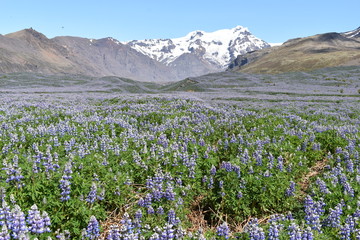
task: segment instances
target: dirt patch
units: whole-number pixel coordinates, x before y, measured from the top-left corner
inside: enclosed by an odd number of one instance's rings
[[[195,198],[190,208],[191,210],[189,214],[187,214],[188,219],[191,223],[192,226],[187,231],[194,232],[200,229],[204,230],[209,229],[209,227],[208,223],[205,219],[206,212],[205,214],[204,210],[201,207],[201,203],[204,197],[205,196],[200,195]]]

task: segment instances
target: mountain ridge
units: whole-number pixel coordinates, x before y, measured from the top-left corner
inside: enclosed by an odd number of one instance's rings
[[[43,34],[31,28],[0,36],[0,72],[4,73],[19,72],[29,72],[49,74],[83,74],[91,76],[115,76],[150,82],[162,82],[175,81],[189,77],[193,77],[224,70],[225,66],[220,64],[216,59],[216,52],[212,51],[216,45],[226,48],[226,62],[235,56],[241,49],[242,53],[255,48],[268,47],[267,43],[255,37],[243,27],[238,27],[231,30],[218,30],[216,34],[239,30],[243,37],[232,38],[232,34],[227,36],[227,40],[233,45],[220,46],[225,43],[210,38],[205,31],[195,31],[180,39],[185,42],[188,38],[189,44],[184,51],[176,49],[179,53],[171,61],[165,62],[161,59],[152,57],[136,49],[128,43],[121,42],[113,38],[92,39],[68,36],[60,36],[49,39]],[[163,40],[158,42],[164,45],[160,49],[162,53],[173,53],[172,49],[177,47],[170,38],[165,46]],[[251,41],[255,39],[260,45],[255,46]],[[202,37],[207,36],[206,42]]]
[[[251,34],[247,28],[240,26],[230,29],[223,29],[212,32],[207,32],[199,30],[193,31],[183,37],[170,39],[155,39],[135,40],[125,43],[140,52],[156,60],[169,65],[183,54],[192,53],[198,56],[202,57],[210,63],[221,69],[225,69],[228,65],[237,55],[263,48],[271,47],[269,44]]]

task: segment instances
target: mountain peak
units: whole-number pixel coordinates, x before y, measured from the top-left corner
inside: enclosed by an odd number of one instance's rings
[[[242,31],[249,31],[248,28],[238,25],[239,26],[237,26],[231,29],[235,32]]]
[[[91,42],[95,41],[97,44],[104,45],[122,45],[119,41],[111,37],[107,37],[105,38],[104,38],[96,40],[90,40]]]
[[[41,40],[48,40],[48,38],[43,34],[39,32],[32,28],[27,28],[16,32],[5,35],[7,37],[12,38],[25,39],[23,38],[28,39],[31,37]]]
[[[249,32],[247,28],[240,26],[236,26],[235,28],[229,29],[223,29],[212,32],[207,32],[200,30],[192,31],[183,37],[171,39],[150,39],[137,41],[137,40],[125,43],[136,50],[150,57],[167,65],[171,65],[176,59],[185,54],[193,54],[203,61],[213,66],[217,69],[226,69],[228,65],[237,55],[241,55],[247,52],[271,46],[269,44],[257,38]]]
[[[199,30],[195,30],[197,31],[193,31],[187,34],[186,37],[192,39],[198,38],[203,36],[205,33],[206,32]]]

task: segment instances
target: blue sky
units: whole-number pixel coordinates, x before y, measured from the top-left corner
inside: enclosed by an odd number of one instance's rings
[[[91,38],[113,37],[121,41],[155,38],[172,38],[185,36],[189,32],[196,30],[202,30],[210,32],[225,28],[232,28],[238,25],[246,27],[256,36],[270,43],[283,42],[291,38],[310,36],[318,33],[333,32],[341,32],[354,29],[360,26],[359,16],[360,0],[272,0],[268,1],[262,0],[206,0],[132,0],[128,1],[118,0],[100,0],[96,1],[88,0],[1,0],[0,29],[0,35],[31,27],[51,38],[57,36],[77,36]]]

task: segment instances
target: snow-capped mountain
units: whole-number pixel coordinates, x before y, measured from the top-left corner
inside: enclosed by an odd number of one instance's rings
[[[171,39],[156,39],[136,40],[128,42],[126,44],[141,53],[168,66],[175,66],[178,64],[176,60],[180,60],[180,56],[185,56],[194,55],[205,64],[208,64],[210,69],[214,71],[219,70],[226,69],[231,62],[238,56],[254,50],[270,47],[269,44],[251,34],[247,28],[240,26],[234,27],[236,28],[219,30],[214,32],[194,31],[183,37]]]

